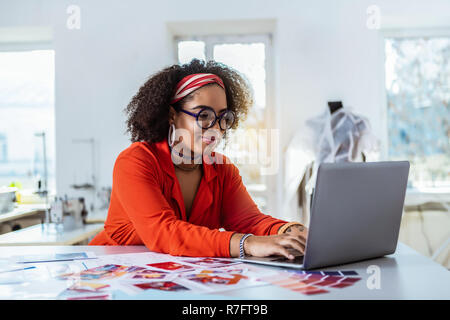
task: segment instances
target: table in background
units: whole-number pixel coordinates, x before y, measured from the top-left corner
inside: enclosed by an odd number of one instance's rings
[[[107,214],[107,210],[99,210],[88,214],[86,221],[87,223],[81,228],[68,231],[64,231],[60,233],[45,231],[45,225],[39,224],[17,230],[0,235],[0,246],[17,246],[40,245],[72,245],[88,241],[92,237],[102,230]],[[31,210],[40,210],[45,212],[45,204],[40,207],[33,206],[28,208],[24,207],[16,208],[14,212],[14,219],[28,215],[37,214]],[[12,216],[9,213],[7,215]]]
[[[66,245],[72,245],[84,242],[98,233],[103,230],[104,224],[102,223],[94,223],[90,224],[85,224],[82,228],[61,232],[48,231],[45,225],[41,224],[36,225],[0,235],[0,246],[33,246]]]
[[[449,217],[450,211],[450,188],[419,188],[417,189],[408,189],[405,196],[404,207],[405,213],[414,211],[421,215],[421,229],[425,231],[424,222],[424,212],[429,211],[441,212]],[[447,250],[450,245],[450,235],[432,251],[429,243],[427,243],[430,256],[432,260],[436,260],[441,254]]]
[[[405,195],[405,199],[404,204],[405,208],[412,207],[417,207],[429,203],[439,203],[449,211],[450,211],[450,188],[422,188],[420,189],[408,189]]]
[[[45,214],[45,209],[51,206],[44,204],[20,204],[15,207],[12,211],[0,214],[0,223],[16,220],[32,216],[39,214]],[[87,223],[100,223],[106,221],[107,212],[107,208],[102,210],[97,210],[93,212],[89,212],[87,216]]]
[[[0,214],[0,223],[16,220],[35,215],[45,213],[45,209],[49,207],[48,205],[44,204],[21,204],[16,207],[10,212]]]

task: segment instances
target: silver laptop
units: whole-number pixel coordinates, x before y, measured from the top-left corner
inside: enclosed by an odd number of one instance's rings
[[[305,269],[305,270],[342,264],[374,258],[394,253],[396,249],[409,171],[409,161],[390,161],[388,162],[342,163],[324,163],[319,166],[312,202],[308,237],[304,255],[297,253],[294,260],[290,260],[282,256],[273,256],[261,258],[249,256],[238,261],[294,268]]]

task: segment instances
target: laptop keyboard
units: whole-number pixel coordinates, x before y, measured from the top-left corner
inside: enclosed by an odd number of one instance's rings
[[[290,254],[294,255],[295,258],[291,260],[283,256],[271,256],[271,261],[278,262],[288,263],[297,264],[302,264],[303,262],[303,254],[297,250],[293,248],[289,248],[287,249]]]
[[[295,264],[302,264],[304,256],[295,256],[295,258],[291,260],[285,257],[277,257],[273,259],[271,259],[271,261],[276,262],[290,263]]]

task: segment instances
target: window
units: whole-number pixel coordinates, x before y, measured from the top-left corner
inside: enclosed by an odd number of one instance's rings
[[[267,97],[267,76],[270,60],[270,35],[264,35],[248,36],[209,36],[190,38],[176,38],[178,63],[186,63],[195,58],[206,60],[214,60],[225,64],[244,74],[251,84],[253,89],[255,104],[251,109],[245,122],[241,124],[240,128],[229,134],[227,146],[223,143],[217,147],[217,151],[223,153],[231,159],[239,169],[244,183],[254,200],[262,211],[270,210],[270,203],[275,202],[274,193],[269,192],[268,188],[270,176],[264,174],[261,169],[261,162],[265,159],[255,159],[255,152],[249,152],[252,145],[254,150],[260,150],[262,141],[264,141],[259,134],[259,129],[267,129],[271,127],[269,114],[273,114],[270,110]],[[271,146],[263,146],[265,150]]]
[[[54,50],[29,50],[27,51],[0,51],[0,68],[1,72],[0,83],[0,186],[9,185],[13,182],[19,182],[24,189],[36,191],[39,179],[45,189],[45,176],[47,171],[49,191],[55,190],[55,174],[54,161],[55,157],[54,144]],[[44,165],[44,158],[47,158],[47,169]]]
[[[450,187],[450,37],[421,37],[401,38],[393,37],[385,39],[387,108],[388,144],[388,157],[393,160],[409,160],[411,164],[409,182],[411,187],[417,188],[430,187]]]

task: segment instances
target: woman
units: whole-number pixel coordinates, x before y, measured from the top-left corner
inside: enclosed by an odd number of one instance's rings
[[[111,200],[104,230],[91,241],[89,245],[145,245],[149,250],[173,255],[223,257],[282,255],[290,259],[295,258],[288,247],[303,253],[308,229],[297,221],[289,223],[261,213],[245,188],[238,170],[227,157],[214,152],[214,148],[229,129],[234,129],[245,116],[253,101],[250,87],[244,78],[236,71],[218,62],[193,59],[189,64],[170,66],[150,77],[134,97],[126,109],[128,116],[127,124],[131,137],[132,144],[120,153],[114,165]]]

